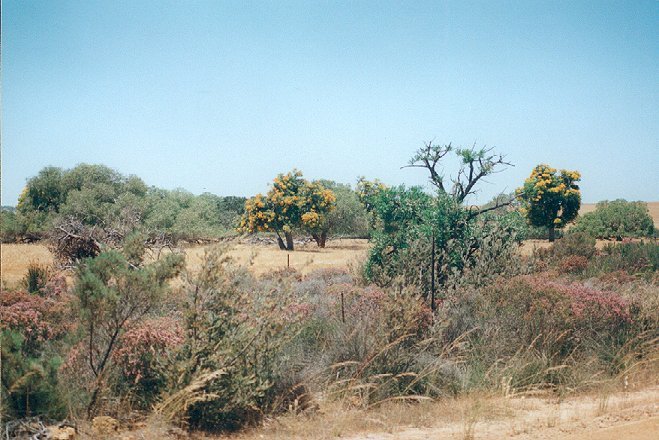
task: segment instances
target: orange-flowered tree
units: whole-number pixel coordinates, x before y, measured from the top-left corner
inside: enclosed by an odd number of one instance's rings
[[[334,207],[336,198],[333,192],[317,182],[310,182],[304,179],[301,172],[296,169],[286,174],[280,174],[274,179],[271,190],[265,195],[258,194],[246,201],[245,210],[240,222],[239,231],[251,233],[268,231],[276,233],[280,248],[284,250],[294,250],[293,231],[301,228],[310,232],[319,245],[324,246],[326,235],[323,231],[325,217]]]
[[[579,211],[581,200],[580,190],[577,184],[581,177],[579,171],[557,170],[545,164],[540,164],[534,168],[530,176],[525,181],[523,186],[515,191],[522,202],[522,211],[531,225],[541,227],[547,227],[549,232],[549,242],[555,241],[555,230],[562,228],[575,219]]]

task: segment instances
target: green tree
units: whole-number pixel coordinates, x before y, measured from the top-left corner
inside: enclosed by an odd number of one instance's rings
[[[473,267],[481,261],[487,243],[497,238],[503,244],[498,248],[501,255],[506,254],[519,238],[512,221],[505,216],[491,214],[511,202],[507,200],[497,200],[492,206],[481,208],[465,205],[465,200],[477,190],[476,184],[483,178],[498,171],[501,166],[509,165],[501,155],[493,154],[490,149],[454,149],[451,144],[441,145],[428,143],[414,154],[407,167],[427,169],[435,194],[427,194],[418,187],[408,188],[403,187],[389,188],[362,182],[362,199],[368,210],[374,214],[373,246],[365,269],[367,278],[379,284],[389,284],[401,277],[407,285],[417,286],[434,310],[437,289],[445,286],[451,276]],[[456,175],[452,178],[453,184],[451,188],[447,188],[442,160],[451,152],[455,152],[461,161]]]
[[[574,229],[577,231],[583,231],[596,238],[607,239],[613,238],[619,240],[626,238],[652,237],[655,231],[653,219],[650,214],[646,203],[642,202],[631,202],[621,199],[611,201],[603,201],[598,203],[595,211],[591,212],[579,217],[576,222]]]
[[[19,198],[17,209],[21,212],[25,213],[30,211],[51,212],[58,212],[60,205],[65,201],[66,193],[63,181],[64,173],[61,168],[53,167],[45,167],[36,176],[29,179],[26,186]]]
[[[555,230],[564,227],[575,219],[580,208],[581,198],[579,187],[577,183],[580,179],[580,174],[576,171],[561,170],[560,172],[546,164],[540,164],[534,168],[530,176],[525,181],[523,186],[515,191],[522,202],[522,211],[531,225],[539,227],[547,227],[549,232],[549,241],[553,242],[555,238]]]
[[[307,229],[317,243],[319,247],[324,248],[327,238],[331,235],[338,236],[367,237],[369,232],[368,215],[357,194],[349,185],[343,184],[328,180],[321,180],[317,182],[323,187],[332,191],[336,198],[334,208],[324,215],[319,223],[313,227]]]

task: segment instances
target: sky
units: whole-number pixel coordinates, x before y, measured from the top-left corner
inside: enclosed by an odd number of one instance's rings
[[[138,174],[147,184],[170,189],[179,187],[198,193],[247,196],[266,191],[275,174],[298,168],[310,179],[324,178],[354,184],[360,175],[390,184],[425,185],[428,177],[419,169],[400,168],[425,141],[493,147],[515,166],[488,179],[472,202],[479,203],[520,186],[537,163],[581,171],[582,199],[587,202],[618,198],[659,201],[659,1],[396,1],[65,1],[3,0],[2,9],[2,205],[14,205],[27,180],[48,164],[68,169],[79,163],[102,163],[124,174]],[[455,174],[456,162],[447,162],[446,175]]]

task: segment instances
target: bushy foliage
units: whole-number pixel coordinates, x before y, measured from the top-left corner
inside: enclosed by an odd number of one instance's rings
[[[36,176],[30,179],[20,197],[15,216],[3,214],[3,236],[5,240],[23,238],[33,239],[44,237],[55,230],[55,241],[63,240],[63,231],[68,242],[72,242],[72,235],[92,236],[97,242],[105,244],[107,239],[119,241],[129,234],[138,231],[145,233],[152,240],[165,240],[169,241],[206,239],[219,237],[232,231],[243,210],[244,199],[237,197],[220,197],[207,193],[197,196],[182,190],[169,191],[148,187],[139,177],[122,175],[116,171],[101,165],[82,164],[68,170],[47,166]],[[73,230],[68,227],[72,224],[80,225]],[[98,255],[98,251],[81,257]]]
[[[581,200],[580,191],[577,183],[580,179],[580,174],[576,171],[561,170],[560,174],[556,169],[544,164],[535,167],[529,177],[525,181],[523,186],[517,190],[517,194],[523,203],[522,209],[530,224],[534,226],[549,228],[549,240],[553,241],[555,237],[555,229],[559,229],[564,227],[575,219],[579,211]]]
[[[324,187],[332,191],[336,198],[334,209],[325,215],[322,223],[317,227],[307,230],[313,235],[317,242],[321,242],[329,236],[336,236],[362,238],[367,238],[369,235],[369,216],[358,195],[349,185],[342,184],[327,180],[322,180],[318,182]]]
[[[586,257],[578,255],[572,255],[566,257],[559,261],[559,270],[563,273],[582,273],[588,266],[588,260]]]
[[[19,418],[36,415],[45,415],[51,417],[63,417],[66,409],[57,388],[57,371],[61,361],[56,349],[71,330],[71,319],[69,315],[71,304],[70,298],[65,293],[65,281],[60,278],[53,278],[35,294],[24,291],[0,291],[0,335],[2,350],[2,409],[3,416]]]
[[[659,267],[659,243],[652,241],[645,242],[625,242],[618,244],[609,244],[603,248],[600,255],[591,262],[589,272],[595,275],[609,273],[613,273],[619,271],[651,277],[656,273]]]
[[[188,277],[188,300],[185,312],[186,338],[179,354],[180,363],[172,376],[172,394],[161,403],[157,410],[172,420],[185,423],[194,429],[217,430],[231,430],[259,420],[265,412],[271,411],[276,397],[272,392],[280,373],[282,348],[296,332],[302,309],[291,299],[291,288],[287,277],[277,282],[258,282],[241,269],[232,268],[220,250],[208,252],[199,272]]]
[[[20,239],[24,237],[25,233],[23,225],[17,216],[16,212],[13,210],[3,208],[0,211],[0,242],[5,243],[10,243],[19,241]]]
[[[446,285],[449,279],[456,279],[467,271],[479,266],[488,265],[491,275],[496,275],[496,267],[503,267],[501,260],[512,256],[512,252],[523,237],[523,220],[517,212],[488,213],[478,216],[446,195],[431,196],[418,188],[385,188],[369,201],[376,216],[379,227],[373,231],[373,245],[365,268],[367,277],[380,285],[388,285],[400,276],[407,285],[416,285],[427,299],[434,281],[438,287]],[[496,260],[498,264],[491,264]]]
[[[36,263],[29,263],[26,274],[21,282],[22,287],[26,289],[28,293],[39,293],[43,291],[48,283],[51,273],[51,271],[49,267],[45,265]]]
[[[573,387],[588,380],[588,375],[603,371],[614,375],[624,367],[611,362],[617,353],[624,352],[626,343],[643,332],[644,328],[635,328],[632,303],[613,292],[548,278],[543,276],[520,276],[507,280],[503,279],[475,291],[460,289],[451,294],[440,315],[447,320],[445,335],[453,338],[460,334],[468,334],[472,349],[467,362],[472,371],[475,386],[498,386],[497,380],[508,379],[509,385],[517,389],[540,387],[562,388]],[[486,377],[478,376],[480,366],[491,369]],[[498,365],[489,363],[496,358]]]
[[[652,237],[655,231],[653,220],[649,213],[647,206],[644,202],[629,202],[625,200],[620,199],[612,201],[604,201],[597,204],[596,210],[585,214],[578,219],[573,230],[584,232],[594,237],[602,239],[614,239]]]
[[[156,309],[161,299],[169,289],[168,282],[177,275],[183,265],[183,257],[177,254],[169,254],[152,263],[144,263],[144,248],[128,242],[122,252],[112,250],[103,252],[94,258],[84,260],[76,270],[76,277],[74,291],[79,303],[79,322],[82,338],[86,341],[84,355],[87,366],[93,375],[94,383],[90,386],[91,394],[88,399],[87,411],[89,415],[93,415],[97,409],[99,394],[105,391],[109,373],[116,358],[113,357],[122,336],[137,325],[142,318]]]
[[[551,248],[550,251],[555,258],[560,259],[572,256],[578,256],[590,259],[596,254],[596,240],[588,234],[570,231],[565,236],[554,243]]]
[[[174,354],[185,340],[182,326],[177,320],[170,317],[159,317],[149,318],[137,324],[122,334],[117,344],[118,348],[112,353],[112,361],[118,368],[119,372],[115,380],[115,386],[119,395],[129,396],[132,406],[143,409],[149,409],[157,397],[166,390],[168,369],[171,365]]]

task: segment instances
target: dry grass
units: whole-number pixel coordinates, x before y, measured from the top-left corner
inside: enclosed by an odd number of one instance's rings
[[[249,245],[240,243],[233,245],[228,253],[239,265],[248,266],[253,273],[259,275],[287,267],[290,258],[290,266],[303,274],[319,269],[328,268],[347,268],[362,260],[367,254],[369,245],[367,240],[352,239],[330,240],[324,249],[318,248],[315,243],[299,246],[292,252],[279,250],[276,246]],[[199,267],[202,261],[206,247],[202,246],[196,246],[185,249],[188,269],[194,270]]]
[[[52,255],[46,246],[39,244],[1,244],[0,247],[1,258],[0,262],[1,266],[1,278],[3,285],[10,287],[15,287],[27,273],[27,269],[30,263],[37,263],[43,265],[51,265],[54,260]]]
[[[465,427],[472,431],[477,422],[503,419],[511,415],[507,402],[500,399],[491,399],[484,396],[474,397],[469,396],[459,398],[430,402],[411,403],[391,402],[369,410],[352,408],[344,402],[327,402],[318,413],[307,415],[288,415],[266,422],[263,428],[247,431],[235,436],[235,440],[251,440],[267,438],[273,440],[300,439],[326,440],[339,438],[358,439],[367,438],[371,439],[388,437],[399,438],[396,434],[403,430],[411,430],[413,434],[434,431],[439,424],[447,426],[445,433],[451,433],[450,438],[465,438]],[[360,433],[378,433],[361,437]],[[444,438],[442,437],[418,437],[422,438]]]
[[[352,409],[340,403],[332,403],[322,407],[318,414],[303,416],[289,415],[267,422],[264,427],[248,431],[235,436],[235,440],[248,440],[265,439],[273,440],[294,439],[326,440],[340,438],[351,440],[385,439],[390,440],[445,439],[496,439],[512,437],[522,439],[558,439],[569,438],[581,440],[596,438],[632,438],[647,439],[656,438],[659,421],[656,403],[659,396],[659,389],[652,386],[639,391],[611,393],[607,398],[607,406],[603,413],[600,409],[601,404],[595,395],[585,395],[558,401],[550,396],[508,398],[491,395],[473,395],[416,404],[393,403],[369,410]],[[607,437],[608,432],[615,432],[617,437]]]
[[[281,251],[276,246],[252,245],[238,243],[231,245],[231,249],[228,253],[239,265],[248,266],[255,274],[260,275],[286,267],[290,258],[290,266],[303,274],[322,268],[348,268],[364,259],[368,251],[369,245],[367,240],[352,239],[330,240],[326,248],[320,249],[313,243],[298,247],[294,252]],[[49,265],[53,263],[53,256],[44,244],[2,244],[2,282],[8,287],[16,287],[27,272],[28,265],[32,262]],[[189,269],[194,270],[200,267],[205,251],[210,246],[193,246],[185,249],[187,265]]]

